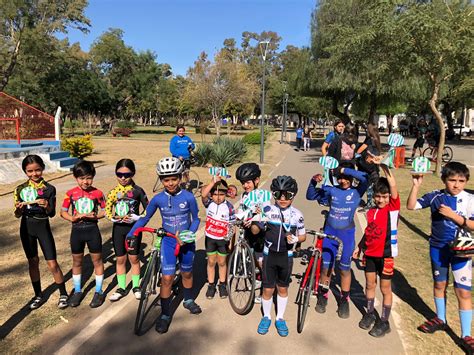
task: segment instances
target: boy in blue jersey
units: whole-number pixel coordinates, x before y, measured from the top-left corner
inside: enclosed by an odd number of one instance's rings
[[[177,158],[172,157],[161,159],[157,165],[157,173],[166,190],[154,196],[147,207],[145,216],[139,219],[128,234],[127,238],[132,238],[135,230],[146,225],[158,209],[162,218],[162,227],[169,233],[176,234],[190,231],[196,234],[200,221],[198,214],[197,202],[192,193],[180,189],[179,185],[184,167],[182,162]],[[174,252],[177,240],[170,237],[164,237],[161,246],[161,264],[162,274],[160,293],[162,312],[156,323],[156,331],[161,334],[167,332],[171,321],[171,290],[176,268],[176,258],[179,257],[183,287],[183,306],[193,314],[201,314],[201,309],[195,302],[192,296],[193,278],[192,272],[195,250],[195,242],[181,245],[179,256],[175,257]]]
[[[434,298],[437,316],[421,325],[418,329],[423,332],[428,333],[446,329],[446,302],[445,297],[450,266],[453,272],[455,292],[458,300],[462,335],[465,348],[471,354],[474,350],[474,340],[471,336],[472,308],[471,294],[472,262],[471,258],[455,256],[449,245],[454,241],[459,228],[464,228],[472,231],[474,227],[474,195],[467,193],[464,189],[470,175],[469,169],[464,164],[456,162],[450,162],[443,168],[441,178],[446,187],[442,190],[435,190],[416,199],[423,180],[423,175],[414,175],[412,188],[407,201],[407,209],[412,210],[420,209],[429,207],[431,211],[432,226],[430,240],[430,254],[434,283]]]
[[[343,250],[341,259],[338,266],[341,278],[341,296],[338,306],[338,314],[340,318],[349,318],[349,300],[351,280],[351,257],[355,247],[355,232],[354,215],[359,205],[362,196],[365,192],[367,188],[367,174],[354,170],[352,164],[348,163],[341,163],[334,174],[337,178],[338,186],[332,186],[326,185],[320,188],[316,187],[318,182],[322,182],[323,178],[321,174],[315,175],[311,180],[307,189],[306,198],[309,200],[316,200],[321,203],[329,203],[330,209],[324,228],[324,233],[336,236],[343,242]],[[338,247],[337,242],[329,239],[324,239],[323,244],[323,267],[321,273],[321,285],[319,289],[316,310],[319,313],[325,313],[327,304],[330,279],[334,265]],[[357,179],[359,183],[357,187],[352,186],[353,179]]]

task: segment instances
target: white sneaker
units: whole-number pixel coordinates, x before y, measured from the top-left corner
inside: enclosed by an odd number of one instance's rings
[[[141,292],[140,288],[136,287],[135,289],[134,287],[132,291],[136,299],[139,300],[141,299]]]
[[[115,302],[119,300],[125,296],[126,295],[126,291],[124,289],[120,288],[118,288],[109,298],[109,299],[111,302]]]

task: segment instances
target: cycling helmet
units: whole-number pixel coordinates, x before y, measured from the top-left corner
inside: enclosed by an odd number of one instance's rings
[[[184,169],[184,165],[182,161],[177,158],[173,157],[167,157],[162,159],[157,163],[156,167],[156,171],[157,173],[160,177],[165,176],[178,175],[182,174],[182,173]]]
[[[474,254],[474,240],[469,232],[463,228],[459,228],[456,234],[455,238],[450,244],[451,250],[457,255],[463,256],[464,255],[469,255]]]
[[[252,180],[252,181],[261,176],[261,171],[259,167],[256,163],[244,163],[237,169],[236,174],[237,179],[242,183]]]
[[[298,186],[296,180],[290,176],[282,175],[284,176],[278,176],[272,180],[271,186],[270,187],[271,191],[287,191],[292,192],[296,194],[298,190]]]

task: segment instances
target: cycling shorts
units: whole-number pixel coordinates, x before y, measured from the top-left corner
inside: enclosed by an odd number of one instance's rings
[[[471,290],[472,284],[472,258],[458,257],[450,250],[449,245],[442,247],[438,247],[430,246],[430,254],[433,277],[434,281],[440,282],[447,281],[449,277],[449,269],[451,266],[454,279],[454,287],[467,290]]]
[[[355,228],[347,229],[335,229],[327,225],[324,228],[324,233],[338,237],[342,241],[343,245],[342,255],[340,260],[338,263],[338,269],[344,271],[350,270],[351,268],[352,253],[353,253],[355,246]],[[332,269],[334,266],[337,253],[338,245],[336,241],[327,238],[323,240],[323,269]]]
[[[85,224],[87,225],[79,226],[75,225],[72,227],[70,241],[72,254],[83,254],[85,249],[86,243],[90,253],[97,254],[102,252],[102,240],[100,232],[97,224]]]
[[[392,279],[394,272],[394,258],[390,257],[385,258],[383,257],[376,257],[364,256],[365,268],[365,273],[377,273],[381,279],[385,279],[389,280]]]
[[[229,253],[227,251],[228,243],[226,240],[222,239],[219,240],[211,238],[206,236],[205,239],[205,246],[206,254],[209,255],[216,255],[225,256]]]
[[[38,241],[44,256],[45,260],[56,260],[56,249],[54,240],[50,226],[49,219],[36,219],[32,217],[23,216],[20,225],[20,236],[22,244],[26,257],[30,259],[38,256]]]
[[[125,247],[125,240],[127,235],[130,231],[133,225],[129,224],[123,225],[125,224],[120,224],[114,223],[112,233],[112,238],[115,255],[118,257],[126,255],[127,251]],[[142,236],[141,232],[137,238],[137,247],[132,251],[128,252],[129,255],[139,255]]]
[[[180,251],[177,258],[174,254],[176,243],[176,239],[169,237],[165,237],[162,239],[161,250],[161,266],[163,275],[174,275],[176,270],[176,262],[178,258],[180,264],[180,268],[181,272],[192,272],[195,252],[195,243],[186,243],[180,247]]]
[[[418,148],[422,148],[424,146],[425,140],[424,138],[420,137],[418,138],[417,138],[414,144],[414,149]]]
[[[275,252],[270,250],[267,255],[265,252],[263,255],[262,278],[262,282],[263,288],[275,288],[275,284],[281,287],[288,287],[290,283],[290,279],[292,271],[293,263],[293,257],[289,256],[288,252]]]
[[[264,233],[260,233],[256,235],[253,235],[250,230],[244,230],[244,235],[247,242],[250,247],[254,252],[256,257],[259,261],[261,260],[263,256],[264,240]]]

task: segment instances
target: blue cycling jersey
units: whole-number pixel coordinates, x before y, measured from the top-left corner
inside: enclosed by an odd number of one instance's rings
[[[469,219],[474,220],[474,195],[464,191],[454,196],[443,190],[435,190],[424,195],[418,199],[415,209],[420,209],[430,207],[431,213],[432,225],[431,230],[430,245],[437,247],[443,247],[453,240],[459,227],[455,222],[450,219],[445,217],[438,212],[441,204],[449,207],[456,213]]]
[[[312,178],[307,189],[306,198],[309,200],[316,200],[321,203],[329,203],[330,208],[327,220],[328,225],[335,229],[347,229],[354,228],[354,214],[359,205],[362,196],[367,189],[368,185],[367,174],[362,172],[347,168],[344,168],[344,175],[351,176],[359,181],[358,187],[351,187],[345,190],[336,185],[336,187],[327,185],[320,188],[316,188],[316,183]]]
[[[181,136],[176,135],[171,139],[170,144],[170,151],[173,157],[178,157],[176,158],[182,157],[185,159],[189,159],[190,155],[188,148],[190,145],[192,149],[196,148],[192,140],[187,136],[179,137]]]
[[[177,232],[188,230],[195,232],[198,230],[200,220],[198,216],[198,208],[196,200],[192,193],[185,190],[181,190],[173,195],[165,191],[162,192],[154,196],[147,207],[145,216],[140,218],[135,224],[128,235],[133,235],[133,232],[139,227],[145,226],[153,216],[157,209],[159,209],[162,219],[162,227],[169,233],[175,234]]]

